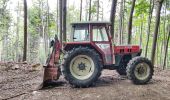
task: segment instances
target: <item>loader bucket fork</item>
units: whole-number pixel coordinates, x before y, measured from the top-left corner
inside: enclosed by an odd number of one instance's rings
[[[49,56],[46,62],[46,65],[44,65],[44,73],[43,82],[43,86],[47,86],[45,85],[55,82],[59,79],[61,73],[60,72],[60,67],[59,60],[60,58],[61,44],[58,39],[56,35],[55,37],[55,41],[51,42],[54,44],[51,45],[53,48],[52,52]]]

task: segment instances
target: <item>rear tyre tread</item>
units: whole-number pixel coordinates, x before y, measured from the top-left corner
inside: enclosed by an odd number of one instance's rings
[[[62,64],[62,72],[64,76],[64,77],[69,83],[69,85],[70,83],[72,87],[84,88],[94,85],[98,78],[100,77],[102,68],[103,67],[102,64],[102,60],[101,60],[99,55],[95,52],[96,51],[87,47],[77,47],[79,48],[74,48],[70,51],[67,52],[64,57]],[[92,54],[93,57],[94,55],[93,61],[95,58],[94,65],[95,63],[95,67],[97,67],[97,71],[98,70],[96,75],[94,77],[92,74],[93,79],[92,77],[91,81],[88,80],[82,81],[77,80],[79,79],[75,80],[77,79],[73,77],[69,71],[69,67],[68,64],[71,60],[73,56],[77,54],[82,53],[83,51],[83,54],[87,54],[88,56],[88,53]]]

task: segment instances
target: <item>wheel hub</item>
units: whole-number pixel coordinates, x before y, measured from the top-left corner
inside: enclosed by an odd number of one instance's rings
[[[78,69],[81,70],[86,70],[86,68],[85,63],[80,62],[82,63],[78,64]]]
[[[139,74],[143,74],[145,71],[145,69],[141,66],[142,67],[138,68],[138,72]]]
[[[72,75],[76,78],[82,80],[89,78],[93,73],[94,71],[94,65],[93,60],[89,57],[85,55],[79,55],[75,57],[71,60],[70,65],[70,70]]]
[[[139,79],[143,80],[147,78],[149,75],[150,69],[148,64],[144,63],[140,63],[140,65],[139,63],[135,69],[135,76]]]

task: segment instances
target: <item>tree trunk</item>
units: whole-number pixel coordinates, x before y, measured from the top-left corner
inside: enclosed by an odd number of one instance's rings
[[[90,0],[89,3],[89,21],[91,21],[91,1],[93,0]]]
[[[63,0],[63,19],[62,17],[63,21],[63,41],[66,42],[67,34],[66,35],[67,30],[66,32],[66,24],[67,26],[66,22],[67,12],[67,6],[66,8],[67,4],[67,0]]]
[[[63,31],[62,33],[62,25],[63,27],[62,23],[63,25],[62,18],[62,7],[63,9],[62,5],[62,1],[64,0],[59,0],[59,9],[60,13],[59,14],[60,18],[59,22],[60,20],[60,41],[62,44],[63,33],[62,35]]]
[[[114,0],[112,1],[111,12],[110,16],[111,28],[110,32],[111,34],[114,42],[114,28],[115,16],[117,3],[117,0]]]
[[[16,35],[16,61],[19,62],[18,58],[19,60],[19,50],[18,52],[19,48],[18,50],[19,46],[19,28],[20,18],[20,14],[19,16],[20,12],[20,5],[18,0],[18,2],[17,15],[17,22]]]
[[[101,16],[101,20],[105,19],[104,18],[104,6],[102,4],[102,11],[100,12],[102,12]]]
[[[80,21],[82,21],[82,3],[83,5],[82,0],[80,2]]]
[[[85,16],[85,20],[88,21],[88,13],[89,15],[88,11],[89,13],[88,4],[88,0],[86,0],[86,4],[85,8],[86,8]]]
[[[160,21],[160,13],[162,6],[162,4],[164,0],[160,0],[162,1],[158,1],[158,5],[157,8],[158,6],[156,14],[156,20],[154,32],[153,42],[152,47],[151,60],[154,66],[155,54],[156,47],[157,41],[158,32]]]
[[[159,56],[159,44],[161,43],[157,42],[156,49],[156,60],[155,58],[156,64],[155,65],[160,67],[161,68],[159,65],[159,58],[158,60]],[[160,33],[161,28],[159,24],[158,34],[160,34]],[[158,35],[157,40],[158,42],[160,39]]]
[[[99,15],[100,3],[99,5],[100,1],[101,0],[97,0],[97,22],[99,19]]]
[[[161,41],[161,47],[160,54],[164,53],[163,52],[163,49],[164,41]],[[162,66],[162,56],[160,56],[160,66]]]
[[[163,25],[163,43],[164,41],[163,49],[165,54],[166,46],[166,42],[167,36],[166,32],[169,32],[167,31],[166,30],[166,23],[167,19],[166,14],[167,4],[167,0],[165,2],[164,12]]]
[[[165,69],[166,64],[166,60],[168,53],[167,55],[168,51],[168,48],[170,36],[170,26],[169,24],[168,31],[169,29],[168,34],[168,38],[167,39],[165,52],[163,64],[163,69]]]
[[[120,4],[120,8],[119,19],[119,33],[118,38],[119,36],[118,43],[121,44],[123,43],[121,43],[122,39],[122,32],[123,28],[122,30],[123,22],[122,24],[123,14],[123,0],[121,0]]]
[[[27,59],[27,2],[28,1],[24,0],[24,44],[23,57],[23,61],[26,61]]]
[[[123,7],[122,12],[122,30],[121,35],[122,33],[121,41],[122,45],[124,42],[124,33],[125,23],[124,25],[125,20],[124,16],[125,6],[125,2],[127,1],[123,0],[123,5],[122,9]]]
[[[147,35],[147,41],[145,51],[145,57],[147,57],[148,47],[150,34],[151,23],[153,10],[154,6],[154,0],[150,0],[149,14],[148,18],[148,22]],[[153,3],[152,4],[152,2],[153,2]]]
[[[130,14],[129,18],[128,29],[128,44],[132,44],[131,43],[132,29],[133,17],[133,15],[134,9],[136,0],[133,0],[132,3]]]
[[[142,46],[142,39],[143,27],[143,17],[145,16],[141,15],[142,23],[141,21],[140,32],[140,43],[139,44],[141,48]]]
[[[57,9],[56,7],[57,12],[56,23],[57,34],[58,36],[59,28],[58,24],[59,22],[59,0],[57,0]]]
[[[47,0],[47,15],[46,19],[47,17],[46,22],[46,28],[47,26],[46,32],[44,40],[45,39],[44,43],[45,41],[45,56],[47,57],[48,56],[48,52],[49,48],[48,50],[49,44],[48,46],[49,42],[48,44],[49,36],[49,25],[50,21],[49,16],[49,1]]]

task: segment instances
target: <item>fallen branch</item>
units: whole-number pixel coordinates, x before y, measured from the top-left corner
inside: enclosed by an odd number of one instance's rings
[[[14,98],[25,94],[29,94],[25,92],[26,93],[21,93],[17,95],[12,96],[7,98],[3,98],[2,100],[6,100]]]

